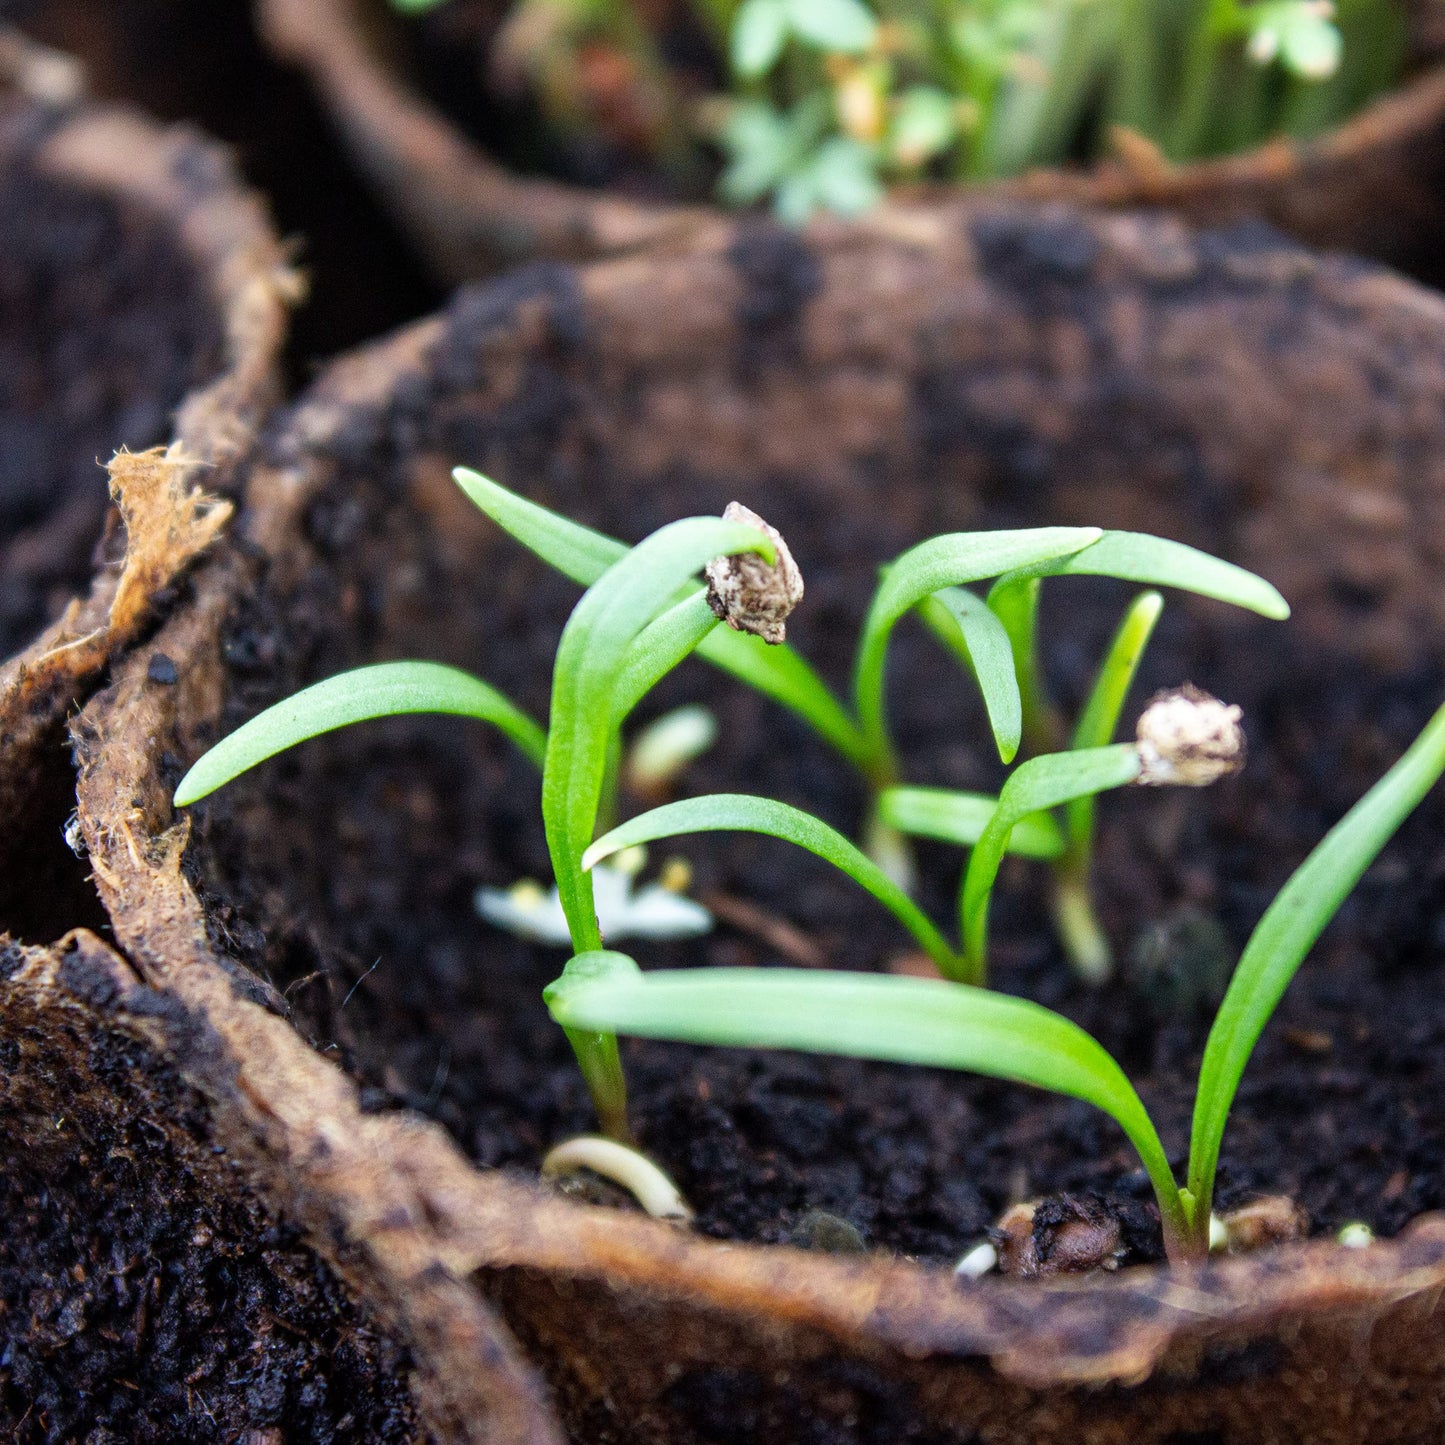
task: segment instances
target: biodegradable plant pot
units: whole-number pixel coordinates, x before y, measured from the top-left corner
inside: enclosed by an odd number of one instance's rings
[[[187,130],[163,130],[129,111],[87,103],[67,59],[3,35],[0,46],[0,519],[0,794],[7,824],[0,859],[0,1238],[0,1434],[17,1441],[353,1440],[418,1438],[439,1414],[407,1353],[377,1327],[326,1266],[265,1208],[207,1124],[207,1108],[160,1042],[167,1028],[193,1059],[207,1054],[207,1019],[146,988],[109,943],[76,923],[109,932],[84,863],[62,837],[76,798],[65,721],[184,592],[186,571],[227,520],[238,471],[279,392],[278,361],[293,282],[261,204],[241,186],[219,146]],[[109,471],[117,509],[108,516],[102,460],[124,444]]]
[[[400,21],[378,0],[257,0],[259,19],[273,49],[307,71],[366,175],[439,276],[452,283],[482,277],[522,260],[540,258],[579,260],[616,256],[690,235],[716,215],[710,208],[645,202],[509,172],[420,94],[406,75],[395,36]],[[1196,223],[1216,225],[1244,218],[1263,218],[1312,246],[1349,250],[1434,275],[1441,210],[1439,179],[1445,145],[1445,76],[1436,63],[1445,47],[1428,10],[1417,13],[1418,71],[1405,86],[1314,144],[1274,142],[1237,157],[1178,167],[1110,160],[1085,172],[1045,171],[987,187],[989,195],[1123,208],[1163,206]],[[937,195],[896,202],[892,210],[907,218],[941,203]]]
[[[646,1046],[627,1049],[640,1133],[694,1196],[710,1241],[629,1214],[541,1196],[518,1172],[588,1116],[580,1085],[535,995],[562,961],[483,928],[470,909],[471,885],[544,868],[531,779],[484,729],[409,719],[340,734],[273,763],[179,820],[168,801],[187,759],[266,701],[351,663],[412,654],[464,663],[540,709],[552,643],[573,594],[470,510],[446,476],[459,461],[628,536],[738,493],[784,529],[809,578],[796,635],[836,675],[879,562],[928,532],[1004,519],[1140,526],[1213,548],[1272,576],[1297,609],[1289,631],[1189,606],[1159,642],[1167,666],[1227,675],[1257,716],[1255,776],[1200,831],[1130,813],[1143,833],[1215,858],[1214,829],[1254,830],[1253,864],[1234,858],[1247,914],[1350,798],[1359,768],[1377,776],[1437,691],[1445,609],[1435,577],[1443,531],[1445,305],[1395,277],[1280,245],[1192,235],[1176,222],[992,209],[837,228],[813,243],[763,227],[717,227],[686,248],[582,268],[542,267],[458,296],[447,313],[336,363],[272,433],[237,526],[197,576],[193,597],[76,720],[81,828],[118,944],[150,989],[215,1023],[205,1052],[176,1050],[180,1075],[208,1099],[211,1130],[407,1347],[424,1377],[463,1392],[493,1379],[458,1343],[494,1302],[548,1381],[577,1441],[1424,1441],[1439,1428],[1445,1217],[1417,1214],[1445,1200],[1429,1129],[1438,955],[1427,952],[1436,884],[1401,890],[1398,862],[1366,891],[1362,919],[1406,930],[1384,1024],[1319,1040],[1319,1017],[1378,971],[1358,917],[1347,946],[1318,950],[1264,1046],[1225,1145],[1225,1195],[1292,1187],[1324,1218],[1369,1207],[1388,1241],[1354,1252],[1320,1241],[1188,1272],[1145,1267],[1067,1284],[956,1283],[947,1267],[737,1242],[787,1238],[806,1203],[862,1211],[882,1244],[940,1261],[988,1220],[1020,1163],[1036,1189],[1127,1184],[1130,1156],[1092,1114],[1024,1091],[873,1066]],[[876,967],[900,944],[822,870],[721,843],[692,851],[700,867],[809,926],[842,961]],[[755,699],[730,692],[720,756],[689,779],[858,805],[801,733]],[[932,713],[895,688],[901,730],[945,776],[972,745],[961,685]],[[1188,1092],[1170,1070],[1203,1036],[1182,1024],[1150,1032],[1163,1060],[1144,1085],[1171,1141],[1183,1138]],[[1001,981],[1102,1018],[1036,949],[1001,957]],[[1291,837],[1250,806],[1277,770],[1310,796]],[[771,962],[772,950],[724,929],[714,941],[639,955]],[[933,655],[900,639],[899,676],[938,678]],[[1135,859],[1125,887],[1160,902],[1160,881]],[[680,693],[718,698],[711,676],[694,667]],[[1400,1055],[1371,1073],[1370,1038]],[[1431,813],[1409,846],[1429,850]]]
[[[221,501],[279,391],[278,362],[293,281],[260,202],[241,187],[220,148],[189,131],[160,129],[130,111],[87,103],[69,60],[0,29],[0,482],[0,680],[0,807],[10,824],[0,869],[0,928],[40,942],[99,916],[82,872],[60,838],[74,789],[64,750],[64,723],[113,661],[154,620],[192,559],[223,523],[230,504]],[[111,466],[112,511],[100,461],[128,448]]]
[[[160,1040],[181,1035],[190,1054],[206,1052],[209,1034],[205,1018],[142,986],[132,969],[97,936],[79,929],[48,950],[0,942],[0,1188],[7,1224],[0,1250],[0,1423],[14,1442],[72,1439],[144,1441],[416,1438],[427,1419],[408,1385],[409,1359],[345,1294],[335,1277],[243,1187],[235,1161],[208,1135],[206,1101],[184,1082]]]

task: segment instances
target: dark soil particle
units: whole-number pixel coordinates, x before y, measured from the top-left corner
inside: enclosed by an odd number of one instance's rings
[[[136,451],[166,439],[174,409],[188,391],[216,373],[221,362],[218,320],[196,273],[156,218],[123,211],[110,200],[53,182],[20,164],[0,173],[0,658],[23,647],[90,580],[107,513],[108,492],[103,463],[122,445]]]
[[[358,1443],[417,1439],[403,1354],[350,1304],[334,1277],[286,1229],[277,1227],[230,1182],[220,1190],[206,1185],[207,1170],[227,1171],[224,1157],[198,1171],[188,1136],[205,1128],[198,1106],[147,1058],[137,1060],[112,1039],[46,1040],[44,1069],[18,1051],[13,1027],[0,1054],[0,1068],[15,1090],[0,1088],[0,1129],[5,1135],[7,1165],[0,1184],[0,1434],[19,1445],[171,1445],[175,1442],[291,1441]],[[78,1077],[63,1068],[67,1059],[84,1060]],[[144,1098],[131,1085],[141,1065]]]
[[[479,1164],[531,1172],[550,1143],[593,1124],[578,1072],[538,996],[565,960],[484,926],[471,905],[475,887],[548,876],[534,773],[483,728],[431,718],[356,728],[277,760],[205,805],[187,862],[209,900],[214,929],[286,992],[300,1026],[366,1084],[368,1107],[407,1106],[437,1117]],[[638,1137],[675,1175],[710,1236],[790,1240],[811,1209],[841,1216],[874,1248],[935,1260],[953,1260],[1014,1200],[1066,1190],[1120,1201],[1130,1219],[1151,1195],[1137,1160],[1113,1123],[1087,1105],[964,1075],[828,1058],[623,1042]],[[1388,1235],[1421,1210],[1445,1206],[1444,797],[1429,800],[1371,871],[1298,977],[1247,1071],[1224,1146],[1219,1198],[1225,1208],[1264,1192],[1295,1194],[1321,1232],[1358,1217]],[[1102,803],[1099,892],[1104,923],[1122,953],[1160,919],[1212,917],[1236,951],[1289,871],[1409,743],[1439,699],[1439,670],[1383,680],[1334,652],[1307,648],[1290,627],[1176,601],[1166,610],[1135,696],[1188,679],[1244,706],[1251,752],[1245,773],[1210,790],[1113,795]],[[234,689],[227,729],[288,688],[372,657],[422,655],[468,664],[541,716],[554,644],[575,591],[453,509],[444,482],[426,491],[440,510],[435,530],[385,503],[386,465],[374,450],[313,507],[309,528],[318,563],[285,601],[263,589],[238,612],[228,648]],[[1093,1032],[1130,1072],[1180,1164],[1209,1010],[1170,1014],[1167,1000],[1122,986],[1095,993],[1073,981],[1048,931],[1036,866],[1010,863],[994,911],[994,983],[1063,1011]],[[887,508],[858,508],[796,478],[736,490],[785,533],[808,581],[789,634],[840,688],[876,564],[933,530],[997,523],[973,498],[896,493]],[[689,662],[644,712],[702,699],[727,714],[723,742],[688,771],[683,791],[753,790],[806,806],[840,827],[856,830],[864,798],[848,771],[789,716]],[[870,899],[812,857],[755,837],[710,835],[681,844],[701,890],[722,889],[811,932],[836,967],[876,970],[908,953],[908,940]],[[897,736],[914,780],[980,788],[998,784],[981,709],[953,664],[911,625],[895,639],[889,680]],[[632,538],[679,514],[720,510],[731,489],[681,478],[635,490],[554,460],[536,496]],[[1074,708],[1130,592],[1121,585],[1070,578],[1047,589],[1043,627],[1055,691]],[[753,938],[721,924],[705,941],[635,948],[643,967],[785,963]],[[945,848],[922,850],[923,905],[946,921],[961,859]]]

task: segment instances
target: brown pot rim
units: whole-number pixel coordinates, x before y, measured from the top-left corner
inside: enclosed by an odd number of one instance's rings
[[[233,491],[237,472],[281,391],[280,361],[289,308],[299,298],[298,283],[261,199],[243,185],[226,149],[187,125],[164,127],[128,108],[91,101],[75,62],[0,26],[0,99],[7,121],[0,135],[0,165],[26,165],[55,181],[161,220],[200,276],[220,324],[222,361],[215,375],[180,401],[165,454],[165,486],[130,485],[138,459],[117,459],[111,481],[131,537],[128,581],[125,562],[104,564],[94,573],[89,592],[15,656],[0,664],[0,729],[7,743],[0,761],[0,801],[21,799],[38,750],[50,744],[66,713],[83,702],[107,665],[154,618],[154,605],[223,522],[225,507],[202,502],[202,494]],[[150,538],[145,559],[139,557],[141,532]]]
[[[496,162],[412,86],[386,56],[366,0],[256,0],[263,36],[277,55],[306,71],[341,128],[355,159],[439,275],[453,282],[477,278],[525,259],[591,260],[684,241],[723,214],[713,206],[639,202],[554,181],[517,175]],[[1381,174],[1381,200],[1394,183],[1386,177],[1403,154],[1436,136],[1445,128],[1445,74],[1433,34],[1425,35],[1429,60],[1403,85],[1315,142],[1271,141],[1238,155],[1177,166],[1149,154],[1125,153],[1084,170],[1043,168],[1014,179],[966,188],[987,198],[1055,201],[1114,209],[1161,205],[1204,225],[1261,216],[1311,245],[1377,252],[1352,218],[1335,212],[1330,195],[1372,163]],[[882,209],[907,214],[949,205],[959,198],[954,188],[926,187],[901,194]],[[1410,199],[1415,209],[1430,202],[1417,194]]]
[[[253,582],[264,555],[281,556],[296,520],[328,475],[327,443],[346,431],[352,408],[373,420],[433,362],[453,317],[425,320],[335,362],[289,416],[267,463],[252,475],[247,551],[226,543],[198,574],[193,604],[171,618],[155,641],[132,655],[75,724],[81,818],[100,890],[121,947],[148,984],[226,1021],[206,1055],[181,1055],[190,1077],[212,1098],[220,1132],[256,1162],[263,1189],[305,1222],[316,1246],[364,1292],[402,1311],[413,1282],[434,1277],[471,1290],[475,1278],[595,1287],[624,1302],[682,1302],[735,1326],[805,1334],[904,1366],[982,1361],[1002,1381],[1037,1391],[1127,1385],[1195,1363],[1218,1343],[1273,1332],[1294,1340],[1302,1325],[1325,1318],[1350,1329],[1417,1306],[1430,1313],[1445,1281],[1445,1214],[1422,1215],[1405,1234],[1360,1252],[1317,1241],[1190,1271],[1148,1268],[1076,1283],[1027,1285],[995,1280],[962,1290],[946,1270],[877,1259],[848,1261],[777,1246],[725,1244],[687,1237],[662,1224],[551,1198],[470,1164],[442,1128],[410,1116],[366,1114],[350,1078],[313,1051],[277,1016],[282,1001],[224,955],[182,860],[189,827],[175,818],[154,755],[161,739],[187,735],[180,712],[207,703],[230,599]],[[1241,256],[1235,272],[1244,288],[1318,276],[1333,305],[1372,299],[1445,342],[1445,311],[1403,281],[1293,254],[1283,276],[1272,260]],[[731,239],[727,231],[686,253],[596,264],[572,278],[595,299],[657,281],[659,267],[711,263]],[[836,246],[877,258],[895,248],[948,249],[949,235],[898,237],[888,226],[839,229]],[[1183,229],[1118,219],[1088,223],[1124,256],[1137,255],[1144,234],[1173,244]],[[198,692],[146,686],[151,652],[192,659]],[[524,346],[548,328],[529,312],[517,325]]]

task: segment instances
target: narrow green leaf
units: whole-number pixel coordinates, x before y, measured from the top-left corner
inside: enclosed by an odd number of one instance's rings
[[[698,650],[705,660],[801,716],[821,737],[857,766],[867,767],[870,755],[859,727],[807,662],[787,645],[772,647],[755,637],[720,627],[709,634]],[[562,574],[588,587],[629,550],[624,543],[569,521],[513,493],[468,468],[456,468],[453,476],[472,501],[513,537]],[[677,602],[690,594],[680,590]]]
[[[613,694],[614,722],[618,727],[655,685],[693,651],[720,624],[708,603],[705,588],[700,588],[658,616],[644,628],[628,650],[622,671],[616,681]]]
[[[1384,846],[1445,772],[1445,707],[1441,707],[1409,749],[1322,840],[1276,896],[1250,937],[1210,1032],[1202,1062],[1191,1135],[1189,1183],[1197,1219],[1207,1219],[1223,1133],[1241,1075],[1265,1025],[1310,949]]]
[[[873,755],[891,758],[884,708],[884,679],[888,642],[898,621],[927,597],[948,587],[961,586],[1089,547],[1101,534],[1095,528],[1045,528],[1025,530],[946,534],[927,540],[906,552],[888,567],[870,605],[859,644],[854,681],[856,711]]]
[[[1186,545],[1147,534],[1108,530],[1091,546],[1066,556],[1026,566],[996,582],[994,593],[1027,580],[1051,576],[1086,575],[1111,577],[1151,586],[1168,586],[1235,605],[1278,621],[1289,617],[1289,604],[1271,584],[1249,571]]]
[[[1065,1018],[1032,1002],[944,981],[795,969],[698,969],[642,973],[617,965],[548,993],[553,1016],[562,1026],[713,1045],[788,1049],[966,1071],[1046,1089],[1093,1104],[1115,1119],[1136,1149],[1157,1192],[1168,1233],[1176,1240],[1183,1234],[1183,1216],[1166,1153],[1140,1099],[1116,1062],[1093,1038]]]
[[[877,865],[837,831],[811,815],[776,800],[741,794],[719,794],[686,799],[659,807],[624,822],[591,845],[582,856],[584,869],[627,847],[682,835],[710,831],[744,831],[769,835],[808,850],[844,872],[892,912],[947,976],[958,972],[958,956],[918,906]]]
[[[572,521],[513,492],[470,468],[456,467],[452,477],[471,501],[506,532],[554,569],[583,587],[589,586],[629,550],[625,544]]]
[[[743,0],[733,18],[730,39],[730,56],[734,72],[744,79],[755,79],[771,69],[781,53],[788,34],[788,11],[786,0]]]
[[[1112,742],[1122,710],[1143,655],[1163,607],[1163,598],[1158,592],[1148,591],[1135,598],[1116,632],[1076,726],[1071,745],[1075,750],[1106,746]],[[1072,800],[1066,810],[1070,847],[1086,857],[1091,848],[1095,814],[1094,794]]]
[[[1043,679],[1037,643],[1037,624],[1041,585],[1037,577],[1027,575],[1008,586],[1002,578],[990,591],[986,604],[999,620],[1009,640],[1021,700],[1022,732],[1032,752],[1048,752],[1058,747],[1061,730],[1048,698]]]
[[[579,951],[600,946],[590,879],[576,864],[592,836],[606,776],[609,745],[616,734],[613,700],[618,678],[624,674],[628,651],[647,625],[673,605],[682,585],[715,556],[751,551],[773,559],[773,546],[760,531],[718,518],[695,517],[668,524],[642,541],[603,574],[582,596],[564,628],[554,664],[551,714],[542,788],[543,820],[560,898]]]
[[[995,813],[999,801],[997,797],[940,788],[918,787],[893,787],[880,794],[880,810],[883,820],[901,832],[970,848],[975,845]],[[1052,816],[1047,811],[1023,817],[1013,828],[1007,847],[1008,852],[1033,859],[1055,860],[1064,852],[1064,838]]]
[[[1027,816],[1065,804],[1071,799],[1133,782],[1141,765],[1135,745],[1118,744],[1107,747],[1042,755],[1024,762],[1011,774],[1001,791],[996,811],[971,853],[960,893],[960,929],[969,970],[967,981],[981,983],[985,975],[989,900],[1012,830]]]
[[[173,799],[178,808],[192,804],[268,758],[299,743],[356,722],[402,714],[435,713],[468,716],[497,725],[540,768],[546,744],[542,729],[489,684],[456,668],[419,660],[375,664],[349,671],[308,687],[265,710],[205,753],[183,778]]]
[[[982,599],[963,587],[946,588],[919,603],[919,614],[939,639],[963,662],[976,680],[983,697],[1001,761],[1011,763],[1018,752],[1022,730],[1022,704],[1010,639],[1003,625]]]

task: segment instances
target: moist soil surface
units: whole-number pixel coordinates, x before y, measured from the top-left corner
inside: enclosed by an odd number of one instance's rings
[[[276,760],[198,808],[188,864],[208,902],[217,941],[267,973],[288,998],[299,1027],[361,1080],[371,1109],[415,1108],[442,1122],[477,1164],[531,1173],[550,1144],[594,1125],[570,1050],[539,1001],[566,952],[527,945],[479,921],[474,890],[548,876],[535,773],[485,730],[454,719],[406,719],[351,729]],[[1210,1007],[1179,1002],[1179,984],[1226,968],[1289,871],[1410,742],[1439,699],[1439,670],[1383,679],[1331,649],[1305,646],[1297,629],[1171,598],[1126,717],[1156,688],[1191,681],[1244,706],[1251,752],[1243,774],[1208,791],[1138,790],[1102,800],[1098,893],[1104,925],[1127,959],[1148,931],[1164,928],[1171,976],[1092,990],[1074,982],[1047,927],[1039,864],[1007,865],[993,911],[993,984],[1060,1009],[1095,1034],[1130,1073],[1180,1165]],[[842,1216],[872,1248],[938,1261],[955,1259],[1014,1200],[1064,1192],[1101,1194],[1136,1220],[1151,1196],[1137,1161],[1114,1124],[1086,1105],[966,1075],[831,1058],[623,1041],[638,1139],[675,1175],[710,1236],[802,1243],[818,1235],[810,1210]],[[1250,1063],[1224,1143],[1218,1203],[1226,1209],[1265,1192],[1296,1196],[1320,1233],[1358,1218],[1389,1235],[1420,1211],[1445,1206],[1445,846],[1445,796],[1436,793],[1403,828],[1303,967]],[[232,692],[226,731],[289,688],[359,662],[412,654],[466,663],[543,716],[553,646],[575,592],[502,538],[463,587],[428,529],[385,505],[384,462],[370,456],[315,502],[305,524],[318,561],[284,602],[264,588],[238,608],[226,647]],[[784,532],[809,582],[789,634],[840,689],[876,564],[961,519],[957,497],[892,495],[886,508],[849,502],[810,485],[736,490]],[[910,941],[874,901],[812,856],[754,836],[708,835],[665,849],[690,859],[701,897],[719,892],[800,928],[832,967],[879,970],[907,961]],[[691,660],[647,702],[642,719],[685,701],[708,701],[723,722],[721,742],[687,771],[681,792],[754,791],[802,805],[856,835],[864,797],[846,767],[792,718]],[[911,622],[895,636],[889,674],[894,731],[911,781],[981,788],[999,783],[982,711],[955,665]],[[1066,711],[1076,706],[1131,591],[1120,584],[1066,578],[1047,587],[1042,625],[1052,687]],[[732,490],[711,484],[651,484],[635,495],[573,472],[538,489],[547,502],[633,539],[675,515],[720,510]],[[750,931],[721,923],[705,940],[627,946],[644,966],[768,966],[797,961]],[[923,905],[948,922],[961,854],[932,846],[920,850]],[[1047,502],[1004,507],[963,502],[970,526],[1047,521]]]
[[[191,389],[217,373],[221,362],[219,326],[196,273],[157,221],[16,166],[0,176],[0,659],[15,653],[61,612],[70,597],[85,590],[99,555],[104,555],[108,489],[103,464],[121,445],[137,451],[167,439],[174,409]]]
[[[0,1127],[6,1158],[0,1188],[0,1436],[19,1445],[79,1441],[94,1445],[168,1445],[172,1442],[389,1441],[415,1437],[405,1355],[350,1302],[336,1280],[289,1228],[279,1226],[250,1200],[223,1151],[208,1142],[206,1108],[156,1055],[116,1031],[71,1025],[74,999],[7,997],[7,1030],[0,1044]],[[61,981],[103,1013],[115,985],[77,950],[60,964]],[[21,962],[19,949],[0,948],[0,982]],[[172,1005],[139,989],[130,1002],[158,1013]]]

